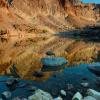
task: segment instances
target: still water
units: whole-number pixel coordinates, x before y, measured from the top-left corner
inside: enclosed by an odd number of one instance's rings
[[[84,96],[85,94],[87,89],[90,88],[94,89],[98,91],[100,91],[100,87],[99,89],[96,85],[96,81],[97,77],[89,71],[88,70],[87,68],[88,64],[79,64],[81,65],[70,67],[71,68],[66,68],[61,72],[54,72],[56,73],[49,78],[49,79],[39,82],[35,81],[31,81],[21,80],[19,84],[22,84],[27,83],[33,85],[31,86],[35,86],[48,92],[52,94],[53,97],[55,97],[59,95],[61,93],[59,93],[61,89],[65,90],[67,92],[67,96],[63,99],[66,100],[71,100],[72,96],[73,96],[72,92],[74,93],[78,91],[82,93]],[[22,97],[26,97],[32,94],[32,92],[28,91],[28,86],[26,86],[22,88],[17,88],[16,90],[12,91],[12,96],[16,97],[17,96]],[[5,76],[1,76],[0,79],[1,83],[0,81],[0,93],[1,93],[6,90],[10,90],[6,87],[5,82],[2,81],[8,80],[9,77]],[[90,87],[86,88],[83,87],[79,84],[83,82],[88,82]],[[67,85],[69,84],[72,84],[74,86],[74,90],[71,90],[73,91],[67,89]],[[94,63],[91,65],[96,65],[100,63],[98,63]]]

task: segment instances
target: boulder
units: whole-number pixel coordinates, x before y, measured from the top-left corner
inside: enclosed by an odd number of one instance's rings
[[[43,91],[44,90],[37,89],[39,90],[36,90],[34,94],[28,97],[28,100],[53,100],[52,96],[48,93]]]
[[[98,92],[92,89],[88,89],[87,91],[87,95],[94,97],[96,100],[100,100],[100,92]]]
[[[45,57],[47,58],[42,58],[41,61],[43,65],[42,71],[46,71],[44,70],[49,71],[53,71],[61,69],[65,66],[63,65],[66,65],[68,62],[65,58],[61,57]]]
[[[72,100],[82,100],[83,97],[82,94],[81,94],[78,92],[73,96]]]

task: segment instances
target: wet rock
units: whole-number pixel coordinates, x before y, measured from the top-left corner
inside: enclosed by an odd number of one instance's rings
[[[46,52],[46,55],[51,56],[56,54],[51,50],[50,50]]]
[[[37,87],[33,86],[28,86],[28,90],[31,91],[36,91],[37,89]]]
[[[56,97],[58,98],[54,98],[53,100],[64,100],[60,97]]]
[[[19,80],[17,79],[11,79],[7,81],[6,82],[7,87],[11,90],[15,90],[18,86]]]
[[[72,100],[82,100],[83,97],[82,94],[81,94],[78,92],[73,96]]]
[[[12,95],[10,91],[5,91],[1,94],[2,98],[3,99],[7,100],[12,97],[10,96]]]
[[[96,100],[100,100],[100,92],[98,92],[92,89],[88,89],[87,91],[87,95],[94,97]]]
[[[52,96],[48,93],[43,91],[44,90],[37,89],[39,90],[35,91],[35,94],[31,96],[28,97],[28,100],[53,100]]]
[[[29,100],[27,98],[23,98],[20,100]]]
[[[87,81],[89,79],[87,77],[83,77],[82,79],[83,81]]]
[[[43,64],[43,65],[48,66],[60,66],[67,63],[67,60],[65,58],[61,57],[48,57],[46,58],[42,58],[41,60]]]
[[[20,74],[19,76],[18,71],[15,64],[14,63],[10,69],[11,74],[15,77],[18,78],[20,78]]]
[[[97,76],[100,76],[100,64],[96,65],[89,65],[88,67],[89,72],[90,71]]]
[[[67,90],[71,90],[74,89],[74,88],[73,84],[67,84]]]
[[[81,87],[82,86],[85,88],[89,87],[89,83],[87,82],[83,83],[81,83]]]
[[[38,77],[43,77],[43,75],[44,75],[42,71],[37,71],[33,73],[33,76]]]
[[[67,95],[66,92],[67,91],[61,90],[60,93],[62,96],[66,96]]]
[[[95,98],[91,96],[86,96],[88,97],[83,97],[85,98],[81,100],[97,100]]]
[[[6,85],[9,86],[11,86],[15,84],[18,84],[19,80],[17,79],[8,79],[10,80],[6,81]]]
[[[18,97],[16,97],[11,100],[22,100]]]

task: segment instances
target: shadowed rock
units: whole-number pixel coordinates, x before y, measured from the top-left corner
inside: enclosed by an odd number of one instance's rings
[[[49,51],[48,52],[47,50],[46,55],[51,56],[55,55],[55,53],[51,50]]]
[[[97,76],[100,76],[100,64],[96,65],[90,65],[88,66],[88,70]]]

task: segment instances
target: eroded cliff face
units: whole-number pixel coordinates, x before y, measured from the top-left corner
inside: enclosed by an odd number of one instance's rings
[[[1,3],[0,4],[1,7],[5,7],[9,9],[11,14],[18,19],[15,20],[18,20],[19,18],[19,17],[26,21],[30,21],[34,20],[34,22],[36,21],[39,26],[40,23],[40,25],[44,23],[44,26],[48,26],[50,29],[52,25],[53,26],[57,27],[57,25],[62,25],[63,27],[61,28],[72,27],[82,27],[87,25],[94,24],[98,21],[100,20],[100,10],[99,6],[98,6],[94,4],[85,4],[83,3],[79,0],[29,0],[19,0],[21,1],[13,0],[12,2],[12,6],[8,7],[9,4],[8,3],[6,0],[0,0]]]

